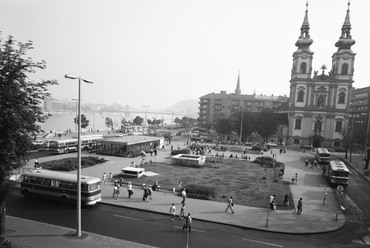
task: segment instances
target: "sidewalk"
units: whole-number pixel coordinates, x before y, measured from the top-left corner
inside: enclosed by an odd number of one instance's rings
[[[289,181],[296,172],[299,176],[297,184],[291,185],[294,203],[296,205],[299,198],[303,197],[303,208],[302,215],[298,215],[292,210],[284,211],[279,209],[273,213],[265,208],[260,208],[238,205],[234,205],[235,214],[225,213],[226,202],[219,202],[186,198],[186,210],[191,212],[193,219],[207,221],[240,227],[281,233],[310,234],[334,231],[344,226],[346,218],[340,209],[338,213],[338,220],[336,221],[338,206],[333,190],[329,187],[325,187],[327,180],[321,175],[321,171],[316,168],[312,169],[304,166],[304,160],[313,154],[289,151],[285,154],[279,154],[276,149],[277,159],[286,165],[284,180]],[[45,239],[45,243],[53,244],[53,247],[94,247],[102,247],[103,243],[98,245],[96,238],[105,243],[114,248],[117,243],[125,241],[108,238],[93,234],[88,234],[82,239],[74,238],[69,234],[73,231],[60,227],[53,227],[43,224],[10,217],[7,222],[7,238],[18,244],[24,244],[28,247],[41,247],[38,242]],[[142,201],[143,190],[137,186],[133,188],[134,194],[130,200],[127,196],[126,187],[122,187],[120,197],[116,200],[112,198],[113,184],[108,181],[102,188],[102,204],[109,204],[155,212],[157,213],[168,214],[171,203],[176,203],[178,215],[182,198],[168,191],[155,191],[150,201],[146,202]],[[130,159],[109,157],[109,164],[99,165],[83,169],[82,174],[92,176],[101,177],[103,172],[118,171],[130,163]],[[148,247],[132,243],[127,244],[121,243],[116,247]],[[169,154],[158,152],[157,161],[163,160]],[[51,158],[40,158],[39,162],[45,161]],[[252,160],[259,155],[250,155]],[[325,205],[323,204],[325,191],[326,193]],[[36,242],[37,245],[32,245],[32,241]],[[67,154],[75,156],[77,154]],[[57,159],[54,155],[52,159]]]

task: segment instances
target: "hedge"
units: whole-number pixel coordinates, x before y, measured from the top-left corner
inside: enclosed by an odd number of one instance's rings
[[[62,171],[70,171],[77,170],[78,165],[77,158],[65,158],[58,160],[54,160],[40,163],[39,166],[46,169]],[[83,168],[93,166],[97,164],[103,163],[107,161],[103,158],[102,158],[90,156],[86,157],[82,157],[81,160],[81,167]]]

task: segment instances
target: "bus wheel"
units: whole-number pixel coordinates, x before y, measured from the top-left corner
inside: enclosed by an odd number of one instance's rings
[[[64,195],[62,196],[61,196],[59,200],[62,205],[67,205],[68,203],[68,197]]]

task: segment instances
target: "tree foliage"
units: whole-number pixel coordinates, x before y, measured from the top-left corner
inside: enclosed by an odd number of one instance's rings
[[[174,119],[174,123],[181,125],[183,127],[189,127],[195,125],[197,123],[197,119],[196,118],[192,118],[184,116],[184,117],[181,118],[181,119],[177,117]]]
[[[39,82],[35,82],[29,79],[30,74],[35,73],[37,69],[46,69],[46,61],[35,62],[26,54],[33,49],[31,40],[25,43],[18,42],[10,36],[3,40],[0,36],[0,139],[0,204],[1,222],[0,235],[5,235],[5,197],[12,191],[11,182],[9,179],[13,171],[28,162],[28,153],[33,141],[42,128],[37,124],[45,121],[49,117],[42,112],[42,100],[50,95],[48,91],[49,86],[57,84],[56,80],[48,80]]]
[[[114,124],[112,118],[108,117],[106,117],[105,120],[105,124],[109,129],[113,130]]]
[[[142,117],[138,116],[136,116],[133,120],[133,124],[136,125],[141,125],[143,122],[144,121]]]
[[[89,125],[89,121],[84,114],[81,114],[81,128],[85,128]],[[78,124],[78,118],[74,118],[74,123]]]

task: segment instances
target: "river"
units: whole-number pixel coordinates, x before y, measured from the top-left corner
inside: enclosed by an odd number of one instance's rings
[[[74,119],[76,116],[76,112],[53,112],[46,121],[45,123],[41,123],[40,125],[44,131],[49,132],[50,130],[55,131],[65,131],[69,129],[73,132],[76,131],[76,124],[74,123]],[[125,114],[119,113],[105,112],[103,113],[83,113],[89,121],[89,125],[87,128],[91,128],[94,130],[103,130],[107,129],[105,122],[105,118],[108,117],[112,119],[114,124],[117,129],[120,124],[122,117],[131,122],[136,116],[141,116],[145,121],[145,114],[136,114],[125,116]],[[177,117],[181,118],[184,116],[179,116],[170,114],[166,114],[160,115],[147,113],[147,119],[163,119],[164,124],[172,124],[172,118],[174,119]]]

